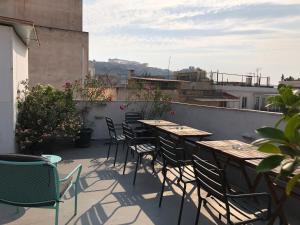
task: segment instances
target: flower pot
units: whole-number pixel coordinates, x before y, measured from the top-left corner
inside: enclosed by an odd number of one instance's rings
[[[91,140],[91,136],[93,132],[94,131],[90,128],[82,128],[79,133],[77,137],[76,136],[75,145],[76,147],[85,148],[90,146]]]
[[[25,151],[28,153],[32,155],[53,154],[53,148],[55,144],[56,139],[55,137],[51,137],[46,139],[42,142],[40,143],[35,143],[28,147],[29,148]]]

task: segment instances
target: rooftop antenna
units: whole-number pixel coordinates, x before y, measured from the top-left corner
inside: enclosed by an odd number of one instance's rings
[[[170,79],[170,66],[171,60],[171,56],[169,56],[168,67],[168,79]]]

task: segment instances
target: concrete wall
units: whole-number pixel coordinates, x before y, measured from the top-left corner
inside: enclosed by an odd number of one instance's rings
[[[12,27],[0,26],[0,76],[0,133],[0,153],[10,152],[11,148],[13,148],[14,144],[12,137],[14,135],[12,130],[13,124],[13,116],[12,85],[13,85],[12,62],[13,55],[12,48]]]
[[[62,88],[63,84],[67,81],[72,81],[88,74],[88,32],[67,31],[58,29],[52,29],[44,27],[36,27],[40,42],[40,46],[32,45],[29,51],[29,80],[31,86],[39,83],[44,84],[50,84],[58,88]]]
[[[82,30],[82,0],[0,0],[0,15],[3,16],[15,18],[32,21],[37,25],[56,28],[73,30],[80,31]]]
[[[166,114],[165,119],[181,124],[208,131],[213,133],[212,139],[236,139],[245,141],[244,136],[255,137],[255,129],[264,126],[273,126],[280,117],[280,113],[262,112],[263,111],[233,109],[205,106],[194,105],[181,103],[172,103],[172,109],[175,113],[175,115]],[[105,122],[104,117],[107,116],[111,117],[116,123],[123,123],[125,111],[120,110],[120,106],[126,102],[116,101],[109,103],[105,106],[98,106],[92,108],[89,119],[95,123],[93,138],[98,139],[108,138],[107,128]],[[127,111],[138,110],[141,104],[139,103],[130,107]]]
[[[15,34],[13,28],[6,26],[0,26],[0,95],[0,153],[11,153],[15,152],[15,135],[16,109],[16,104],[17,90],[19,86],[19,81],[26,79],[28,76],[28,52],[27,47],[23,45],[23,44]]]
[[[31,86],[38,83],[45,84],[50,84],[56,87],[61,88],[65,81],[75,80],[88,74],[88,33],[82,32],[82,0],[0,0],[0,16],[10,17],[25,20],[29,20],[34,22],[41,45],[38,47],[35,42],[30,48],[29,53],[29,78]]]
[[[172,109],[175,113],[175,115],[171,115],[167,114],[166,119],[173,121],[180,124],[184,124],[192,127],[201,129],[206,130],[213,133],[212,139],[234,139],[243,140],[243,135],[250,136],[255,136],[254,130],[262,126],[273,126],[276,121],[280,119],[280,113],[275,113],[251,110],[234,109],[226,108],[203,106],[193,105],[181,103],[172,103]]]

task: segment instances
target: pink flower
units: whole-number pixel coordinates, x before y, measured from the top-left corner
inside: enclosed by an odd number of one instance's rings
[[[71,83],[70,82],[66,82],[63,87],[66,89],[66,90],[71,88]]]
[[[120,106],[120,110],[125,110],[126,106],[123,104],[121,105]]]
[[[175,111],[170,111],[170,115],[173,115],[171,116],[175,115]]]

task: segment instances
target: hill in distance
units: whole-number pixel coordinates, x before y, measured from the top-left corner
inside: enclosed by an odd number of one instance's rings
[[[134,70],[136,75],[139,76],[146,76],[144,75],[153,76],[159,76],[167,78],[169,74],[171,77],[173,73],[167,69],[162,69],[154,67],[149,67],[147,63],[140,63],[138,62],[119,59],[109,59],[108,62],[96,61],[89,61],[94,65],[95,69],[96,75],[114,75],[122,77],[127,77],[128,73],[128,70]]]

